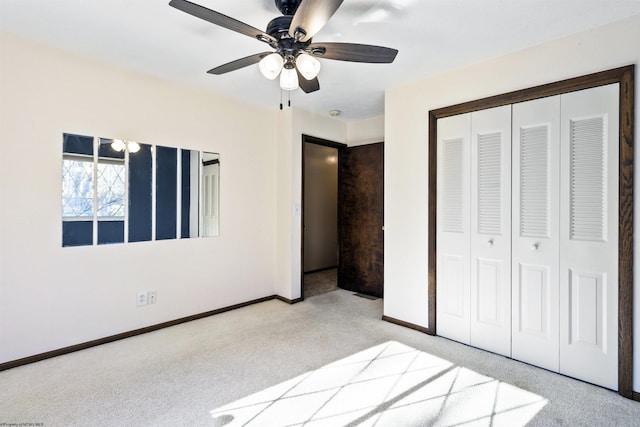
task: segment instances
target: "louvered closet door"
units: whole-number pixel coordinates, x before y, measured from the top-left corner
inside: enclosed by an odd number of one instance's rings
[[[612,389],[618,389],[618,276],[617,272],[618,250],[618,84],[571,93],[562,96],[560,245],[560,372],[590,382]]]
[[[512,178],[513,191],[512,210],[512,357],[557,372],[559,368],[559,169],[560,143],[560,95],[513,105],[512,162],[513,167]]]
[[[471,168],[471,345],[504,355],[511,356],[511,175],[511,106],[504,106],[472,113]]]
[[[438,159],[437,198],[437,287],[437,307],[436,320],[439,335],[468,344],[470,343],[470,220],[470,177],[469,173],[471,114],[465,114],[437,120],[438,139],[437,144]]]

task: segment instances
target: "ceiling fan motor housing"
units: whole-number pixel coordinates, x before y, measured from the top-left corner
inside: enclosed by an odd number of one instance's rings
[[[273,18],[267,26],[266,33],[277,39],[277,43],[271,45],[285,57],[288,56],[297,56],[298,52],[302,50],[304,51],[311,42],[311,38],[306,42],[301,42],[296,40],[289,34],[289,30],[293,17],[288,15]]]
[[[302,0],[275,0],[275,4],[278,9],[283,15],[292,16],[294,15],[298,7]]]
[[[267,26],[266,33],[279,40],[283,38],[290,37],[288,32],[293,17],[287,15],[277,17],[271,20]]]

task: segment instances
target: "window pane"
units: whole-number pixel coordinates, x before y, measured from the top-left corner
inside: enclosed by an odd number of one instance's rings
[[[72,153],[91,156],[93,155],[93,137],[70,134],[65,133],[63,136],[63,152],[72,154]]]
[[[156,240],[172,239],[176,238],[177,206],[177,149],[169,147],[156,146]]]
[[[63,231],[62,243],[63,247],[74,246],[81,246],[92,245],[93,241],[93,220],[88,220],[84,221],[62,221]]]
[[[117,151],[113,149],[111,145],[114,140],[110,139],[100,138],[99,142],[98,155],[99,157],[104,158],[124,159],[124,151]]]
[[[90,160],[74,159],[63,159],[62,182],[62,212],[63,217],[93,217],[93,162]]]
[[[150,241],[152,237],[152,145],[140,144],[141,148],[140,151],[129,156],[129,181],[128,185],[129,189],[128,224],[128,242]]]
[[[97,166],[98,217],[124,217],[125,213],[124,209],[125,189],[125,167],[123,163],[107,163],[99,162]]]
[[[124,241],[124,220],[106,220],[102,221],[98,221],[98,245],[104,244],[121,243],[125,242]]]

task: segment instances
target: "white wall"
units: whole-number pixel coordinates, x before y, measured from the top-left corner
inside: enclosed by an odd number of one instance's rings
[[[640,15],[620,22],[551,42],[519,52],[425,79],[409,85],[389,89],[386,94],[385,141],[385,294],[384,309],[385,315],[426,327],[428,322],[427,269],[428,255],[427,251],[428,137],[428,111],[433,109],[604,70],[636,63],[636,95],[635,140],[640,142],[640,102],[637,71],[640,60]],[[635,296],[635,359],[634,390],[640,390],[640,271],[636,267],[634,288]],[[634,253],[636,266],[640,265],[640,248],[638,244],[640,209],[640,197],[636,197],[635,216],[636,232]],[[640,183],[640,167],[635,167],[635,181]]]
[[[356,146],[374,143],[378,143],[384,141],[384,115],[364,119],[351,121],[347,123],[347,142],[349,146]]]
[[[338,148],[306,143],[304,147],[304,210],[303,214],[304,230],[304,272],[336,267],[338,262]]]
[[[0,363],[174,319],[275,294],[276,188],[276,113],[101,64],[11,36],[0,35]],[[61,173],[63,132],[133,140],[146,143],[218,152],[221,156],[221,237],[82,247],[61,248]],[[137,290],[157,290],[158,304],[138,308],[134,305]]]

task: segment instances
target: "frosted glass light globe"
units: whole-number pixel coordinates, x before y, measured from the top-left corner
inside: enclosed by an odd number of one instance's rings
[[[259,68],[262,74],[267,78],[271,80],[275,79],[283,68],[284,61],[281,55],[277,53],[273,53],[266,56],[259,62]]]
[[[127,147],[130,153],[135,153],[139,151],[141,147],[140,146],[138,143],[134,142],[128,142],[127,145]]]
[[[296,59],[296,66],[299,71],[303,77],[307,80],[311,80],[315,78],[318,74],[321,66],[319,61],[311,56],[305,53],[300,53]]]
[[[295,68],[284,68],[281,73],[280,78],[280,86],[283,90],[287,90],[289,91],[294,90],[298,88],[298,78],[297,73]]]
[[[111,148],[114,150],[119,152],[124,151],[125,147],[125,145],[124,141],[116,139],[115,138],[111,144]]]

